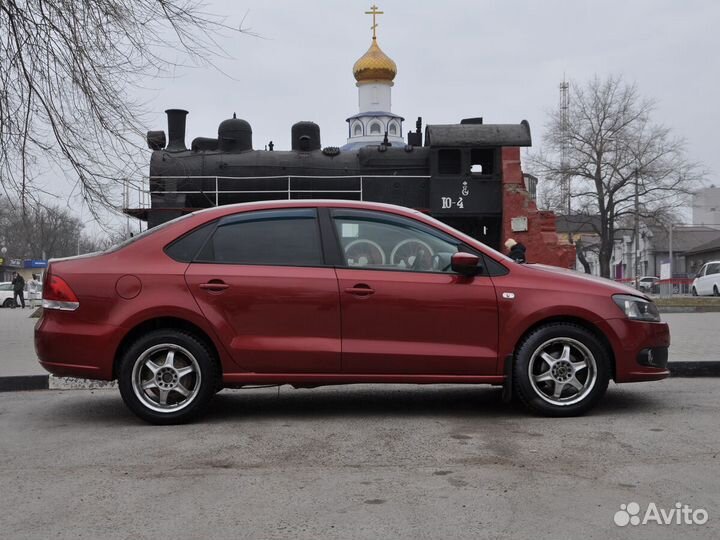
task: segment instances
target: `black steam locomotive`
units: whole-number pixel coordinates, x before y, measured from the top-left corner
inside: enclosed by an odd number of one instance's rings
[[[144,215],[150,228],[189,211],[219,205],[273,199],[298,199],[339,198],[393,203],[422,210],[492,246],[499,245],[502,210],[502,184],[501,147],[531,146],[530,124],[495,125],[483,124],[481,118],[464,119],[460,124],[426,126],[423,146],[420,118],[414,132],[408,133],[408,144],[400,147],[385,142],[345,152],[337,147],[321,147],[319,126],[312,122],[298,122],[291,127],[291,151],[275,151],[271,144],[268,150],[253,150],[251,124],[234,116],[219,125],[217,138],[195,138],[188,150],[185,144],[185,122],[187,111],[173,109],[166,111],[168,118],[168,138],[163,131],[148,131],[147,142],[153,153],[150,166],[150,207]]]

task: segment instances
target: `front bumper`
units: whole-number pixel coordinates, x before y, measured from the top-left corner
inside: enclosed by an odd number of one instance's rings
[[[670,334],[668,325],[664,323],[653,323],[637,321],[622,318],[605,321],[610,326],[616,365],[615,381],[619,383],[659,380],[668,377],[670,373],[667,367],[668,356],[667,351],[670,345]]]

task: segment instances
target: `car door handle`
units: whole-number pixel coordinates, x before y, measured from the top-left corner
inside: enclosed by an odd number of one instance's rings
[[[213,282],[203,283],[199,285],[199,288],[206,290],[213,291],[221,291],[229,288],[229,285],[220,281],[216,281],[218,282]]]
[[[375,290],[369,286],[365,284],[358,284],[352,287],[345,288],[345,293],[353,294],[359,296],[368,296],[374,294]]]

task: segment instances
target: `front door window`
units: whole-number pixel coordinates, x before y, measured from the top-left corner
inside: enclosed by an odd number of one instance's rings
[[[458,252],[458,242],[438,232],[433,234],[430,230],[402,218],[377,218],[372,215],[357,215],[335,216],[335,224],[347,267],[381,270],[451,273],[450,260],[453,254]]]

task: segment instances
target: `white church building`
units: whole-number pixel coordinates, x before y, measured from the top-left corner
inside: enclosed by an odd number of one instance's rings
[[[395,146],[402,146],[406,144],[403,137],[402,124],[404,118],[392,112],[392,102],[391,95],[394,79],[397,73],[397,67],[394,61],[381,50],[377,42],[375,16],[379,13],[373,5],[373,11],[367,13],[373,14],[373,34],[371,46],[364,55],[354,63],[353,72],[358,90],[359,113],[347,118],[348,126],[348,136],[347,143],[341,150],[354,150],[363,146],[383,143],[387,136],[387,142]]]

